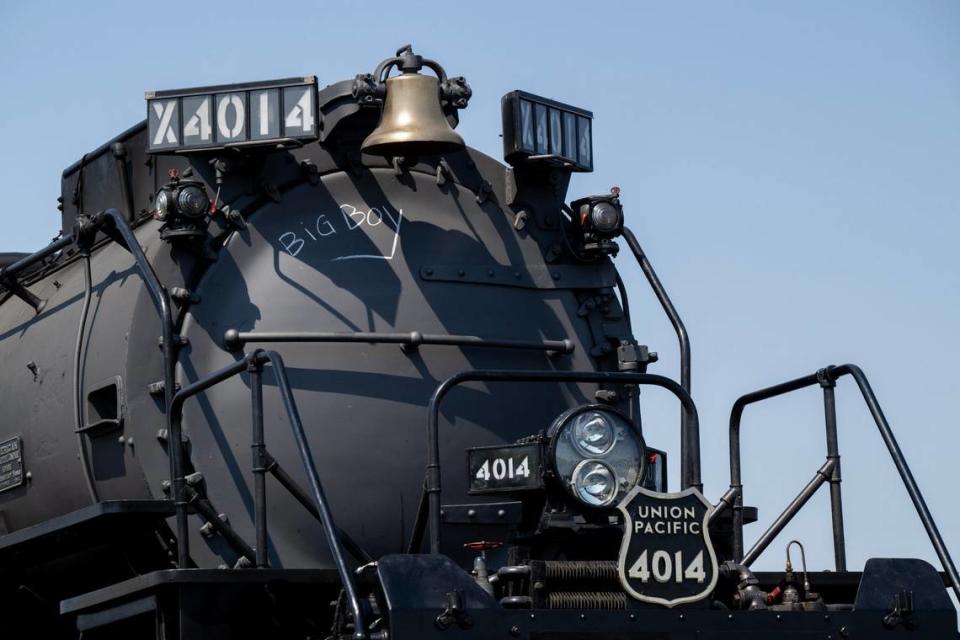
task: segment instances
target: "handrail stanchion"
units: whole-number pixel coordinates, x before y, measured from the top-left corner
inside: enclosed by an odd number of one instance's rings
[[[842,481],[837,426],[835,396],[836,381],[823,370],[817,374],[823,391],[827,450],[827,460],[835,462],[829,479],[830,487],[831,515],[835,561],[835,571],[840,572],[846,571],[845,533],[844,529],[841,486]]]
[[[256,541],[256,566],[260,568],[268,566],[267,543],[266,480],[266,449],[264,439],[262,372],[262,366],[255,358],[250,364],[248,368],[250,378],[252,425],[252,442],[251,447],[254,482],[254,501]]]

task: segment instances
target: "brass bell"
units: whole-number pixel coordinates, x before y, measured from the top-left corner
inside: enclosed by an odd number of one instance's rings
[[[379,125],[364,141],[360,147],[363,152],[383,156],[425,156],[442,154],[465,148],[465,141],[452,128],[441,110],[440,101],[439,83],[436,77],[414,73],[404,73],[386,79],[386,93],[385,102]]]

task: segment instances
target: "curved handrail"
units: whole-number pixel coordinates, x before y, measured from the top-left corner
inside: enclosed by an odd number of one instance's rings
[[[730,458],[731,486],[722,503],[734,506],[734,554],[738,560],[742,551],[742,487],[740,461],[740,423],[743,411],[747,405],[817,384],[825,386],[834,383],[842,376],[849,375],[854,379],[870,412],[935,551],[958,599],[960,599],[960,577],[896,439],[865,374],[859,366],[850,363],[826,367],[813,374],[805,376],[743,395],[733,405],[730,420]],[[828,455],[827,464],[818,471],[819,479],[815,478],[762,536],[750,551],[751,559],[755,559],[809,497],[811,485],[816,484],[813,491],[827,480],[825,475],[832,472],[838,462]]]
[[[462,383],[480,381],[495,382],[583,382],[631,384],[657,386],[672,392],[680,401],[690,429],[698,434],[699,424],[697,409],[689,394],[674,380],[660,375],[643,373],[517,370],[470,370],[458,373],[446,379],[435,389],[428,406],[427,428],[428,458],[425,481],[422,496],[426,496],[425,504],[429,522],[430,552],[436,554],[440,552],[441,529],[440,498],[441,490],[439,436],[439,405],[449,391]],[[702,490],[698,463],[692,467],[690,477],[683,482],[683,488],[692,487]],[[423,522],[419,517],[411,541],[411,548],[419,548],[423,533]],[[687,451],[688,455],[699,461],[699,447],[694,451]]]

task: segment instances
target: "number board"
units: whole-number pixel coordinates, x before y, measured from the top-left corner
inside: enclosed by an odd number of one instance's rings
[[[474,494],[490,493],[537,489],[542,487],[541,461],[541,445],[537,444],[529,444],[472,448],[467,450],[469,493]]]
[[[301,78],[177,90],[147,92],[148,153],[170,153],[223,148],[236,146],[273,145],[283,141],[316,139],[318,135],[317,96],[317,82],[315,76]]]
[[[690,488],[678,493],[657,493],[637,485],[618,506],[624,517],[624,534],[619,557],[619,576],[624,589],[637,600],[672,607],[679,604],[695,602],[707,598],[712,592],[718,579],[718,564],[709,533],[708,524],[713,508],[696,488]]]
[[[20,486],[24,480],[24,473],[21,437],[16,436],[0,442],[0,492]]]

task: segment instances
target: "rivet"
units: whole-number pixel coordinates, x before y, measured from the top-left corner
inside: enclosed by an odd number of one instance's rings
[[[495,273],[493,269],[489,269],[487,272],[487,274],[489,277],[493,277]]]
[[[32,478],[32,472],[28,471],[27,471],[25,475],[25,477],[27,480],[31,480]]]
[[[586,615],[582,613],[581,612],[580,617],[581,621],[584,621],[586,619]]]
[[[532,613],[531,612],[530,616],[529,616],[531,620],[535,620],[536,619],[536,615]]]
[[[685,614],[681,613],[679,616],[679,620],[681,621],[685,621]]]
[[[733,620],[733,614],[728,614],[728,620]]]
[[[513,636],[519,636],[520,634],[520,630],[519,626],[515,625],[510,628],[509,633]]]
[[[431,268],[424,269],[427,276],[431,276],[434,274],[434,270]]]
[[[554,280],[559,280],[560,278],[561,277],[559,272],[553,272],[551,275]]]
[[[776,620],[781,621],[782,621],[782,615],[780,614],[776,614]]]
[[[472,518],[476,516],[476,512],[475,509],[469,509],[467,512],[467,516]]]
[[[497,516],[501,518],[505,517],[505,510],[501,509],[497,511]]]
[[[631,621],[635,621],[636,619],[636,614],[632,613],[630,615],[629,613],[629,618]]]
[[[463,269],[459,269],[461,270],[458,270],[458,275],[459,277],[463,277],[465,276],[465,272]]]

